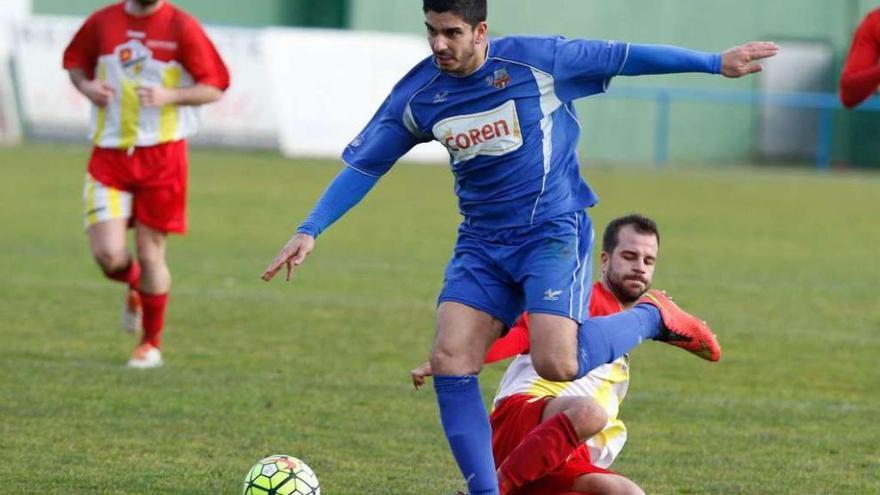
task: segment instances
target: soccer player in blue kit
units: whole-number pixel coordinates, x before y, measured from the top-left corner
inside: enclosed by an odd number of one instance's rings
[[[775,43],[753,42],[715,55],[675,47],[553,37],[513,36],[490,40],[487,36],[486,0],[422,0],[428,39],[433,53],[400,80],[362,132],[342,152],[345,165],[302,224],[262,275],[268,282],[285,266],[288,278],[314,248],[316,236],[358,203],[403,154],[419,143],[437,140],[447,148],[463,219],[438,302],[436,335],[430,357],[442,426],[471,495],[506,493],[516,488],[506,479],[497,480],[491,447],[491,430],[476,378],[489,345],[525,310],[530,313],[530,349],[535,370],[547,380],[570,381],[618,358],[648,338],[671,343],[712,362],[720,359],[720,347],[709,327],[661,295],[645,296],[630,310],[602,318],[587,319],[592,262],[593,227],[585,210],[599,200],[581,176],[576,151],[580,128],[572,101],[604,92],[614,76],[699,72],[736,78],[762,70],[754,61],[777,54]]]

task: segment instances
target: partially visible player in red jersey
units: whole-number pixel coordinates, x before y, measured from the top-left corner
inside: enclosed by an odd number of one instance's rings
[[[168,233],[184,233],[186,229],[187,151],[186,138],[196,133],[198,122],[197,106],[219,100],[229,84],[228,70],[213,44],[195,18],[164,0],[127,0],[96,11],[82,25],[64,52],[63,65],[76,89],[93,103],[89,136],[94,146],[88,165],[84,191],[85,220],[93,257],[108,278],[128,284],[128,289],[122,324],[131,333],[142,329],[142,338],[127,364],[133,368],[153,368],[162,365],[160,341],[172,278],[166,262],[166,237]],[[130,255],[126,239],[129,226],[135,229],[136,260]]]
[[[493,449],[502,495],[644,495],[643,491],[634,481],[607,469],[622,449],[626,439],[626,427],[617,417],[618,409],[627,392],[629,376],[629,360],[626,356],[596,369],[583,378],[570,382],[552,382],[542,379],[534,369],[529,356],[529,328],[527,314],[523,314],[506,335],[494,343],[486,356],[486,364],[517,355],[502,379],[490,419],[493,433]],[[604,232],[600,280],[594,284],[589,301],[590,317],[605,316],[619,312],[657,292],[650,289],[659,248],[659,234],[655,221],[639,215],[629,215],[611,221]],[[411,372],[414,385],[419,388],[430,373],[430,366],[426,363]]]
[[[842,73],[840,84],[840,95],[843,105],[848,108],[853,108],[862,103],[880,88],[880,8],[870,12],[863,20],[855,32],[851,48]]]

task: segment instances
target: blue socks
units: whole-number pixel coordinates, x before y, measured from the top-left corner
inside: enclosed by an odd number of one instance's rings
[[[662,324],[660,311],[652,305],[642,303],[629,310],[603,317],[592,318],[584,321],[578,329],[578,358],[579,368],[577,378],[581,378],[594,369],[604,364],[612,362],[637,346],[644,340],[653,339],[659,336]]]
[[[497,477],[492,448],[492,434],[487,412],[482,399],[477,378],[474,374],[465,376],[435,376],[433,381],[440,412],[440,418],[451,449],[459,467],[467,483],[469,495],[498,495]]]

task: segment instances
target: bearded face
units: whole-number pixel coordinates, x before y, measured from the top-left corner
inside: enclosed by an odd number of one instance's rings
[[[611,253],[603,252],[601,256],[603,282],[621,303],[627,304],[632,303],[639,299],[651,286],[659,246],[655,235],[637,232],[632,226],[628,225],[621,228],[618,234],[619,242]]]
[[[650,287],[651,282],[649,274],[627,271],[623,267],[614,266],[618,264],[610,264],[606,272],[605,282],[607,286],[621,303],[627,304],[632,303],[639,299]]]

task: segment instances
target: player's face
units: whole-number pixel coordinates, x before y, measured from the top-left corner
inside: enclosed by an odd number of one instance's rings
[[[659,249],[656,236],[652,234],[639,233],[629,224],[620,229],[618,236],[619,243],[612,253],[601,252],[602,274],[604,283],[614,294],[620,302],[626,304],[634,302],[645,292],[650,288]]]
[[[487,34],[487,22],[481,22],[475,26],[471,26],[455,14],[450,12],[440,13],[428,11],[425,18],[428,40],[438,66],[441,70],[457,75],[466,75],[477,69],[485,61]]]

